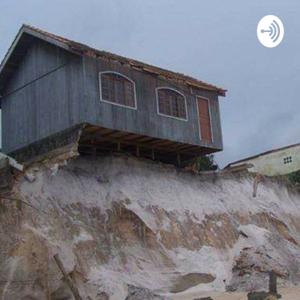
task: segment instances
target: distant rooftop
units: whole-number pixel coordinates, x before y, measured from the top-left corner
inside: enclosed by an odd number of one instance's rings
[[[296,147],[300,146],[300,143],[295,143],[297,144],[294,144],[279,148],[266,151],[259,154],[254,155],[237,161],[231,163],[226,166],[226,168],[236,164],[239,164],[247,161],[250,160],[266,155],[277,152],[285,150]]]

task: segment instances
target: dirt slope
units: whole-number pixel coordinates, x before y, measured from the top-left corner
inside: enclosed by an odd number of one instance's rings
[[[53,254],[58,254],[77,287],[83,299],[131,300],[137,292],[127,287],[143,288],[144,299],[186,299],[175,298],[177,293],[234,290],[240,291],[267,288],[267,271],[274,269],[280,276],[281,285],[298,284],[300,276],[300,195],[291,191],[282,183],[266,179],[259,185],[257,197],[253,199],[253,177],[249,175],[225,175],[201,176],[177,170],[173,167],[126,157],[106,157],[98,159],[79,157],[60,167],[52,164],[32,166],[25,175],[20,175],[15,183],[13,192],[1,200],[0,227],[0,283],[0,294],[3,299],[72,299],[72,295],[53,259]]]

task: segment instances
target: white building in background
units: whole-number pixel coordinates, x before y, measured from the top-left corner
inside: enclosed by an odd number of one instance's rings
[[[300,170],[300,143],[269,151],[250,157],[234,162],[229,164],[226,168],[230,168],[246,166],[250,172],[253,172],[268,176],[284,175]]]

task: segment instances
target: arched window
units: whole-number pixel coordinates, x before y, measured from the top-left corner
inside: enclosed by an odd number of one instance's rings
[[[167,116],[184,120],[187,120],[187,115],[186,100],[184,95],[177,91],[171,88],[167,88],[163,87],[161,88],[157,88],[156,91],[158,114]]]
[[[106,71],[108,72],[101,72],[99,75],[100,87],[100,91],[101,101],[108,102],[116,105],[137,109],[136,98],[135,83],[130,79],[124,75],[120,74],[121,73]]]

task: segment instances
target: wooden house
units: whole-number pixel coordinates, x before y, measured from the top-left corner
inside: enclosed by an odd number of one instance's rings
[[[92,153],[96,154],[108,151],[123,151],[164,161],[184,160],[222,150],[222,136],[219,105],[219,96],[225,96],[225,90],[194,78],[103,51],[96,50],[87,46],[27,25],[23,25],[7,53],[0,67],[0,89],[2,116],[2,148],[4,152],[13,156],[17,153],[33,145],[41,145],[41,142],[77,126],[82,128],[79,143],[79,152],[83,154]]]

